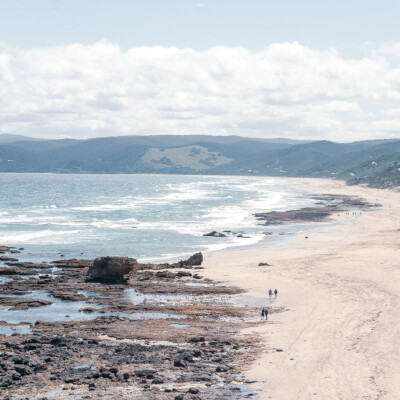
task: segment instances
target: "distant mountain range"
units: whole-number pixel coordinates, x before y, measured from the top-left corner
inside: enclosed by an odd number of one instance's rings
[[[374,140],[349,143],[337,143],[326,141],[299,141],[287,139],[262,139],[227,136],[190,135],[184,136],[169,135],[112,137],[83,140],[66,139],[54,140],[40,140],[17,135],[2,134],[0,138],[0,172],[43,172],[66,173],[149,173],[219,175],[244,175],[298,177],[326,177],[345,180],[350,184],[363,184],[375,187],[389,187],[400,186],[400,140]]]

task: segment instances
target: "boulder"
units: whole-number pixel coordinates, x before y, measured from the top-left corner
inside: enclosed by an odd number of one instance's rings
[[[124,277],[135,268],[139,266],[136,259],[125,257],[99,257],[94,260],[93,266],[90,266],[88,272],[88,276],[93,280],[105,282],[123,282],[125,281]]]
[[[190,257],[185,261],[182,262],[187,266],[199,266],[202,264],[203,260],[203,256],[201,252],[197,253],[196,253]]]

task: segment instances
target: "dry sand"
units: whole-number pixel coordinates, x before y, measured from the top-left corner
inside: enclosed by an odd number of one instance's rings
[[[356,195],[383,205],[381,209],[362,213],[351,219],[351,224],[343,225],[329,233],[310,233],[307,240],[302,234],[280,246],[216,253],[206,259],[204,275],[209,278],[221,280],[248,290],[251,295],[267,297],[268,288],[278,288],[279,294],[274,305],[287,308],[285,312],[270,315],[270,321],[242,333],[250,335],[260,335],[264,348],[259,358],[245,374],[248,379],[257,381],[253,386],[261,399],[353,399],[400,399],[400,192],[346,186],[340,182],[325,180],[302,180],[312,192]],[[259,267],[258,262],[268,262],[272,267]]]

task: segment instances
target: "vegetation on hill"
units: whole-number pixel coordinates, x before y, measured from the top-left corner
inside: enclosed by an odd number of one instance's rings
[[[15,135],[0,135],[0,172],[103,173],[149,173],[229,175],[248,175],[294,177],[326,177],[345,180],[350,184],[362,184],[378,187],[389,187],[400,186],[400,140],[373,140],[348,143],[337,143],[326,141],[317,141],[311,142],[276,139],[269,140],[231,136],[222,137],[193,135],[181,136],[135,136],[99,138],[87,140],[33,140]]]

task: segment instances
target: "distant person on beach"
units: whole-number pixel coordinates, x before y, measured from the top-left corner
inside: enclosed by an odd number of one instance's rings
[[[268,294],[269,292],[269,296],[272,296],[273,293],[271,288],[270,287]]]
[[[266,308],[265,311],[265,319],[268,320],[268,308]]]
[[[261,319],[263,319],[265,314],[265,308],[263,308],[261,314]]]
[[[275,289],[274,292],[275,298],[276,298],[278,293],[277,289]]]

